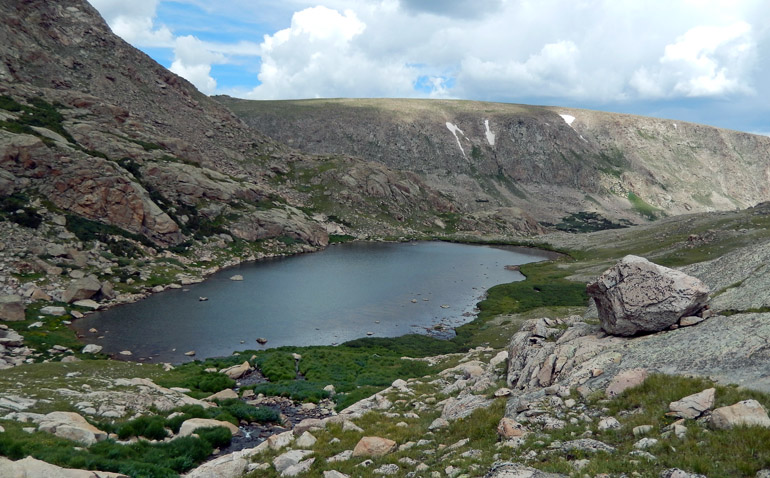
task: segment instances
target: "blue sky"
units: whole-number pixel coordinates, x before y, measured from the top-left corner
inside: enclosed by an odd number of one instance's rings
[[[764,134],[770,133],[770,4],[767,0],[242,0],[90,0],[118,35],[176,73],[188,79],[206,94],[223,94],[252,99],[284,99],[330,97],[387,97],[452,98],[575,107],[669,118]]]

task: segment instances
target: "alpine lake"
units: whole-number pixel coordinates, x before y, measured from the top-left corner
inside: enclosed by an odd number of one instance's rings
[[[468,245],[444,242],[415,242],[410,243],[352,243],[336,245],[315,253],[248,263],[222,270],[201,283],[158,293],[138,302],[96,312],[74,322],[73,326],[85,341],[103,346],[103,352],[117,356],[122,351],[131,351],[130,360],[179,363],[192,359],[184,353],[194,351],[196,359],[228,355],[237,350],[260,349],[283,346],[332,345],[363,337],[393,337],[419,332],[449,339],[453,334],[453,328],[473,320],[477,303],[491,286],[525,279],[513,266],[548,259],[549,252],[517,247]],[[257,343],[256,338],[268,339],[265,344]],[[243,280],[230,280],[235,275],[243,276]]]

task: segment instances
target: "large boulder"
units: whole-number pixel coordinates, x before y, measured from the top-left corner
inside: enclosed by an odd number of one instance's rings
[[[370,437],[362,437],[355,447],[352,456],[355,457],[380,457],[390,453],[397,449],[397,445],[395,441],[389,439],[378,437]]]
[[[89,423],[79,414],[72,412],[52,412],[42,417],[38,423],[38,430],[51,433],[61,438],[67,439],[78,442],[84,445],[89,446],[99,441],[105,440],[109,436],[105,432],[98,429]]]
[[[17,461],[12,461],[4,457],[0,457],[0,476],[7,478],[116,478],[129,478],[127,474],[99,471],[62,468],[36,459],[32,457],[27,457]]]
[[[614,266],[606,271],[594,282],[588,285],[587,292],[595,301],[599,314],[602,329],[611,335],[627,336],[664,330],[677,322],[681,317],[694,315],[706,306],[710,289],[698,279],[676,270],[657,265],[641,257],[628,255]]]
[[[248,361],[245,361],[241,364],[234,365],[232,366],[219,371],[232,379],[238,379],[240,378],[251,370],[250,365]]]
[[[757,426],[770,428],[770,419],[767,412],[761,404],[755,400],[749,399],[737,403],[733,405],[718,408],[713,411],[711,417],[711,422],[714,427],[718,429],[725,429],[732,428],[736,426]]]
[[[0,320],[9,321],[21,321],[25,319],[25,308],[21,297],[14,295],[2,295],[0,298]]]
[[[89,299],[98,293],[102,286],[98,279],[92,275],[72,282],[62,295],[62,301],[67,303],[76,302],[74,301]]]

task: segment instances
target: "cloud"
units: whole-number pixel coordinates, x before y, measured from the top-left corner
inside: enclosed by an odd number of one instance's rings
[[[757,46],[752,36],[752,26],[745,22],[737,22],[726,26],[700,26],[694,27],[665,47],[663,56],[659,60],[659,64],[652,67],[641,67],[633,73],[629,83],[642,97],[656,98],[677,96],[696,97],[722,96],[732,94],[749,94],[754,91],[746,78],[757,52]]]
[[[514,60],[504,62],[498,61],[487,61],[474,57],[463,59],[457,81],[458,89],[466,91],[484,91],[491,97],[515,94],[522,95],[554,96],[563,95],[580,95],[581,81],[578,66],[580,55],[579,48],[571,41],[562,41],[544,45],[541,50],[522,62]]]
[[[154,22],[156,15],[159,0],[89,0],[105,19],[112,29],[114,33],[133,45],[141,47],[168,47],[173,45],[173,35],[170,29],[164,25],[156,26]]]
[[[356,40],[368,27],[351,9],[341,12],[321,6],[306,8],[293,15],[290,27],[265,36],[261,48],[261,67],[258,78],[261,83],[248,94],[249,98],[263,99],[309,97],[331,97],[414,95],[413,84],[417,76],[415,69],[402,61],[390,62],[369,56],[358,45]]]
[[[169,69],[173,72],[181,76],[191,82],[201,91],[206,94],[211,94],[215,93],[217,84],[215,79],[210,75],[211,71],[211,65],[215,63],[227,63],[226,57],[223,54],[215,52],[199,39],[191,35],[176,38],[174,52],[174,60]]]
[[[410,13],[427,13],[460,19],[473,19],[489,15],[499,11],[503,3],[503,0],[477,0],[470,2],[466,0],[401,0],[400,4],[403,9]]]

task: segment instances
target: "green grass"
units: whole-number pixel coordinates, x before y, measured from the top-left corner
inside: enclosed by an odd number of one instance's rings
[[[26,306],[26,317],[24,321],[9,322],[5,324],[20,333],[24,338],[25,345],[40,354],[34,360],[39,361],[46,359],[59,359],[71,354],[51,354],[47,351],[55,345],[60,345],[72,349],[79,358],[83,345],[77,338],[75,332],[64,324],[64,320],[72,320],[72,315],[66,314],[60,317],[41,315],[39,311],[43,307],[52,305],[63,306],[68,309],[84,310],[59,302],[54,303],[43,301],[38,301]],[[29,327],[38,322],[42,322],[42,327]]]
[[[469,346],[474,343],[474,337],[482,330],[490,319],[503,314],[516,314],[543,307],[554,307],[587,306],[587,299],[584,283],[571,281],[564,278],[568,273],[558,268],[561,261],[547,261],[522,265],[520,271],[528,278],[523,281],[498,285],[489,289],[486,298],[478,304],[479,312],[477,319],[456,329],[457,335],[452,341],[460,345]]]
[[[599,432],[598,438],[621,449],[610,461],[621,459],[624,452],[630,451],[630,445],[637,440],[630,431],[636,426],[646,424],[653,425],[653,432],[648,436],[662,440],[658,447],[649,451],[658,457],[658,472],[664,468],[676,467],[713,478],[753,477],[757,471],[770,466],[770,429],[758,427],[739,427],[728,430],[712,430],[693,420],[687,420],[685,424],[688,429],[685,439],[663,438],[658,436],[664,428],[676,419],[666,416],[669,403],[711,387],[716,387],[716,398],[714,408],[731,405],[745,399],[756,399],[766,407],[770,407],[770,395],[731,386],[719,386],[704,378],[695,378],[661,375],[649,376],[640,386],[628,390],[605,405],[609,410],[608,415],[621,417],[622,429],[616,432]],[[638,411],[624,417],[620,413],[626,411]],[[654,472],[644,476],[658,476]],[[626,467],[625,472],[631,472],[631,468]]]
[[[329,244],[337,244],[349,242],[354,241],[355,237],[350,235],[344,234],[329,234]]]
[[[715,430],[700,421],[686,420],[687,433],[683,439],[662,435],[676,419],[665,414],[669,411],[669,403],[711,387],[716,387],[715,408],[751,398],[756,399],[766,407],[770,404],[770,395],[731,386],[718,386],[707,379],[653,374],[640,385],[625,391],[617,397],[607,401],[600,393],[586,400],[590,410],[602,409],[601,416],[614,416],[621,422],[621,429],[598,431],[598,419],[588,425],[593,438],[615,447],[615,453],[588,454],[581,452],[572,452],[566,456],[555,454],[541,455],[538,468],[551,472],[570,473],[573,469],[570,461],[583,458],[590,459],[590,464],[580,472],[592,477],[603,473],[622,474],[634,474],[642,478],[657,478],[663,469],[678,468],[713,478],[754,477],[757,471],[770,466],[770,429],[758,427],[740,427],[729,430]],[[517,453],[526,454],[530,450],[546,451],[550,443],[575,439],[586,431],[585,423],[569,424],[564,429],[532,434]],[[641,438],[633,435],[633,428],[642,425],[652,425],[652,430],[644,436],[659,440],[658,444],[647,450],[657,458],[654,462],[643,461],[644,466],[640,467],[629,459],[628,454],[634,450],[633,444]]]
[[[562,218],[561,222],[555,225],[556,229],[567,232],[578,233],[592,232],[610,229],[619,229],[627,227],[631,225],[629,221],[621,220],[616,223],[609,220],[597,213],[581,211],[581,212],[571,214]]]
[[[662,212],[661,210],[651,205],[638,196],[632,192],[629,192],[627,198],[631,203],[633,210],[642,216],[650,220],[656,220],[661,216]]]
[[[28,100],[29,105],[22,105],[6,95],[0,98],[0,108],[10,111],[20,113],[18,119],[3,121],[1,126],[13,132],[31,134],[41,136],[29,127],[33,126],[46,128],[57,133],[73,144],[77,143],[73,137],[65,130],[62,124],[64,118],[58,110],[63,107],[61,105],[51,104],[38,97],[32,98]]]
[[[384,347],[382,342],[357,342],[335,346],[285,347],[256,352],[256,364],[271,383],[251,386],[256,392],[290,397],[295,400],[312,401],[316,402],[330,395],[322,389],[329,384],[334,385],[337,393],[334,397],[339,410],[390,385],[394,380],[422,376],[435,370],[422,361],[402,360],[399,348],[391,349]],[[296,352],[302,356],[298,368],[304,379],[297,380],[296,363],[291,354]],[[410,345],[417,343],[409,340]]]
[[[0,434],[0,455],[16,460],[29,456],[66,468],[97,470],[121,473],[137,478],[175,478],[179,474],[192,468],[210,455],[215,445],[210,442],[212,434],[197,433],[202,438],[188,437],[180,438],[170,442],[153,444],[143,441],[128,445],[120,445],[111,440],[100,442],[87,448],[73,447],[73,442],[43,432],[27,433],[22,430],[25,424],[7,421],[0,421],[7,432]]]

